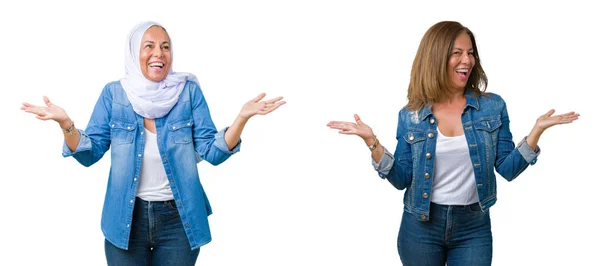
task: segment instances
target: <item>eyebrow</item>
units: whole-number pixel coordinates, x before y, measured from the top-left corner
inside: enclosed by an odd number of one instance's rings
[[[453,50],[458,50],[463,51],[463,49],[461,48],[455,48],[457,47],[453,48]],[[475,49],[472,48],[470,49],[469,50],[469,51],[473,51]]]
[[[148,40],[143,42],[145,43],[149,43],[153,44],[156,42]],[[169,44],[169,41],[163,41],[161,44],[161,45],[165,44]]]

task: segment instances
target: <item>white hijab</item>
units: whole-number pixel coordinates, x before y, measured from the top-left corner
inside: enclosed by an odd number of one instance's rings
[[[172,67],[168,71],[168,75],[161,82],[154,82],[145,78],[141,70],[139,59],[141,42],[144,34],[150,27],[155,25],[163,27],[155,22],[147,21],[149,22],[143,22],[134,27],[128,37],[126,46],[125,57],[125,68],[126,72],[125,77],[120,80],[123,88],[136,113],[146,118],[159,118],[164,116],[169,113],[178,100],[180,94],[184,87],[187,80],[198,83],[197,79],[193,74],[181,72],[177,73],[172,71]],[[173,58],[172,45],[171,43],[171,58]]]

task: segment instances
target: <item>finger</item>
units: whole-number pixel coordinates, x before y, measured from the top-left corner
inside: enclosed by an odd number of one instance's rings
[[[358,125],[362,125],[360,126],[364,125],[364,124],[361,119],[357,114],[354,114],[354,118]]]
[[[353,124],[342,124],[340,125],[330,126],[330,128],[335,129],[351,132],[356,132],[356,126]]]
[[[544,116],[549,117],[553,114],[554,114],[555,110],[556,109],[552,109],[550,110],[545,114],[544,115]]]
[[[21,108],[22,110],[28,113],[37,114],[35,115],[40,115],[44,113],[43,109],[40,108],[36,106],[30,106],[32,107],[27,107]]]
[[[272,104],[279,101],[283,99],[283,97],[281,96],[279,97],[278,97],[265,101],[266,103],[271,104]]]
[[[264,93],[259,94],[256,98],[255,97],[252,101],[256,103],[258,102],[266,96],[266,94]]]
[[[346,127],[346,128],[351,126],[354,123],[349,122],[337,121],[332,121],[330,122],[326,125],[333,128],[340,129]]]
[[[570,123],[578,119],[579,117],[580,116],[571,115],[573,116],[569,116],[563,117],[562,121],[567,121],[567,123]]]
[[[569,112],[567,113],[561,114],[561,116],[567,116],[576,115],[580,115],[575,113],[576,112]]]
[[[284,102],[279,102],[271,105],[267,105],[266,111],[271,112],[277,109],[282,105],[286,103]]]
[[[43,96],[44,103],[47,105],[45,106],[52,107],[53,104],[52,104],[47,96]]]

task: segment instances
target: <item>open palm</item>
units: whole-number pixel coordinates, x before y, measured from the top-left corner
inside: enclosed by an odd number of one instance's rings
[[[564,124],[570,123],[578,119],[579,115],[578,113],[572,112],[567,113],[558,115],[553,115],[555,111],[556,110],[552,109],[545,114],[539,117],[536,121],[536,126],[542,130],[545,130],[555,125]]]
[[[44,96],[43,99],[46,106],[39,106],[27,103],[23,103],[20,109],[25,111],[25,112],[34,114],[37,119],[44,120],[52,120],[56,121],[60,123],[69,120],[69,118],[65,111],[60,107],[52,103],[48,98],[49,97]]]
[[[279,97],[264,101],[260,101],[267,95],[265,93],[261,93],[260,95],[244,104],[240,113],[241,117],[248,119],[257,114],[261,115],[265,115],[277,109],[281,105],[285,104],[285,101],[281,101],[284,97]]]

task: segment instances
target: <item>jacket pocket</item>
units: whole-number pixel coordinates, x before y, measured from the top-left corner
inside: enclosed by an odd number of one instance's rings
[[[110,124],[111,130],[111,144],[132,144],[135,134],[136,128],[137,127],[136,123],[128,122],[117,120],[111,120]]]
[[[418,159],[423,150],[426,138],[426,134],[425,132],[417,131],[408,131],[404,134],[403,138],[411,147],[413,161],[415,161],[415,159]]]
[[[502,124],[501,120],[499,119],[494,118],[492,119],[484,119],[480,120],[474,124],[475,129],[480,130],[482,130],[490,133],[498,129]]]
[[[169,138],[171,142],[178,144],[186,144],[192,142],[192,129],[194,124],[192,119],[185,119],[179,121],[168,124],[169,134]]]
[[[477,133],[480,138],[484,143],[487,150],[493,149],[495,153],[495,147],[497,146],[499,129],[502,124],[501,120],[498,118],[493,118],[489,119],[484,119],[480,120],[473,124],[474,128],[475,128]]]

